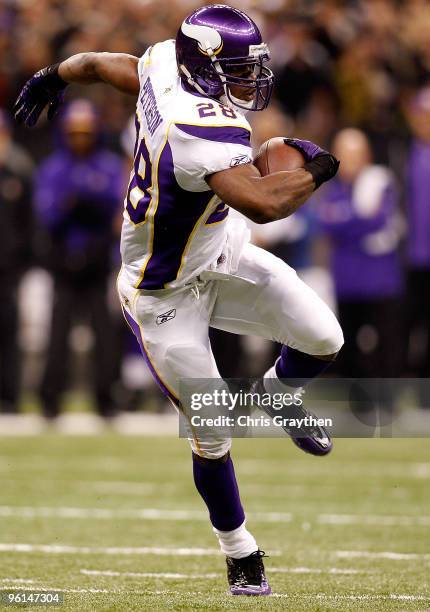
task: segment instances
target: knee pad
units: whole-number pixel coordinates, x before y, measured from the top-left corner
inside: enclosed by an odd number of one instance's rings
[[[317,356],[322,356],[335,354],[340,350],[344,343],[343,333],[339,323],[333,313],[327,307],[327,315],[317,323],[317,327],[313,324],[311,334],[308,330],[306,341],[301,342],[296,339],[294,343],[287,343],[294,348],[305,353]]]
[[[344,343],[343,334],[341,329],[338,324],[337,327],[329,336],[328,334],[315,341],[312,346],[307,348],[307,353],[317,356],[321,356],[337,354],[343,345]]]
[[[216,377],[217,373],[213,371],[211,355],[206,347],[201,344],[175,344],[168,347],[165,353],[165,366],[178,378],[207,378]]]
[[[333,320],[331,332],[328,336],[325,341],[325,352],[320,354],[330,355],[338,353],[342,347],[344,343],[344,338],[342,329],[339,323],[333,314]]]

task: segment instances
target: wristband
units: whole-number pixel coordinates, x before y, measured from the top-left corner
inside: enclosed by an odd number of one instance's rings
[[[56,63],[46,67],[45,69],[46,73],[46,79],[48,84],[52,86],[57,90],[61,90],[66,88],[69,84],[60,77],[59,73],[59,69],[60,63]]]
[[[312,176],[315,183],[315,189],[317,189],[322,183],[327,181],[334,177],[337,172],[340,163],[332,154],[324,153],[316,156],[312,161],[308,162],[304,165],[304,169],[308,171]]]

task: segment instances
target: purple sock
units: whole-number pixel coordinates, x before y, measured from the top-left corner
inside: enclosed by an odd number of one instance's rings
[[[212,460],[203,458],[193,453],[193,468],[194,480],[196,487],[208,508],[211,522],[214,527],[221,531],[230,531],[235,529],[241,525],[244,521],[245,517],[240,498],[232,460],[229,453],[227,459],[224,458]]]
[[[282,348],[280,357],[277,361],[275,367],[278,378],[283,379],[288,379],[288,385],[294,387],[298,387],[302,386],[312,379],[316,377],[326,370],[331,365],[332,361],[326,361],[291,348],[284,345]]]

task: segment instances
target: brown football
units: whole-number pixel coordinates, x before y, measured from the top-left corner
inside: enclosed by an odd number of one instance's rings
[[[259,170],[262,176],[265,176],[280,171],[291,171],[304,166],[305,160],[301,152],[285,143],[283,137],[275,137],[268,140],[262,144],[253,163]]]

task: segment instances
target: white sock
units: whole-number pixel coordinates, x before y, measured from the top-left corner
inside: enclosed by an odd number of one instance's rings
[[[303,388],[289,386],[283,383],[278,377],[276,373],[276,369],[275,364],[264,374],[264,378],[263,382],[265,390],[272,395],[276,393],[289,393],[293,394],[298,392]]]
[[[218,539],[222,553],[226,555],[237,559],[245,557],[258,550],[258,547],[255,539],[245,526],[246,520],[239,527],[231,531],[221,531],[213,527],[213,530]]]

